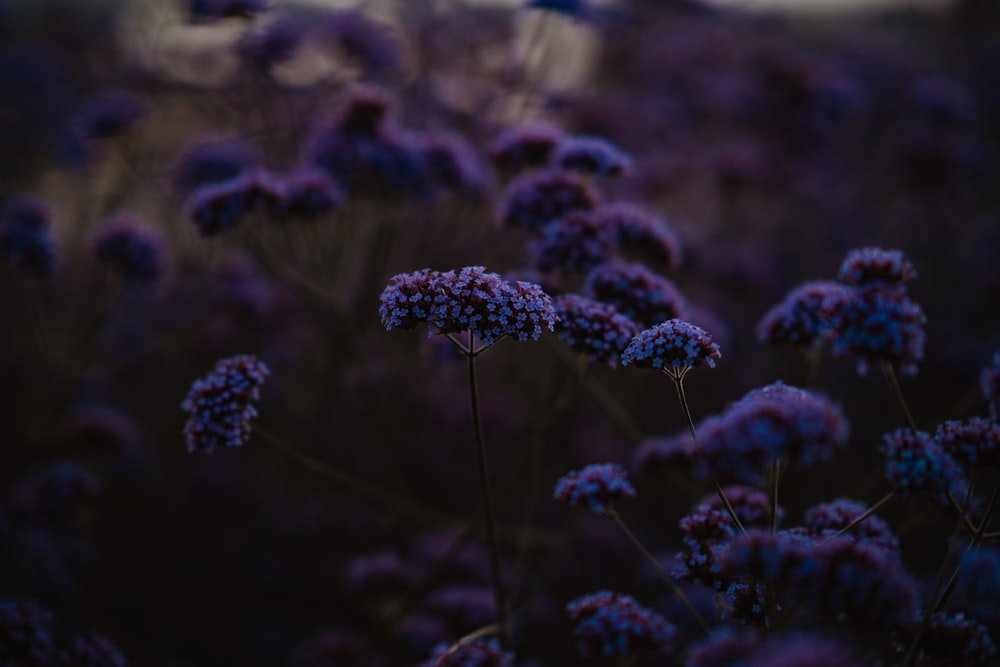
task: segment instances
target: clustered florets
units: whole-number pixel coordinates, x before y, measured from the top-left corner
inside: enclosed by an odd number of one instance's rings
[[[211,372],[195,381],[180,408],[191,415],[184,428],[188,450],[210,453],[217,447],[237,447],[247,443],[251,432],[250,421],[257,416],[255,405],[260,396],[259,390],[270,373],[266,365],[251,355],[240,355],[219,360]]]
[[[419,667],[509,667],[513,665],[514,657],[512,653],[503,650],[499,642],[495,639],[477,639],[472,641],[451,645],[442,643],[436,646],[430,659],[422,663]]]
[[[573,506],[585,503],[595,513],[604,513],[612,501],[620,498],[636,496],[636,491],[628,481],[626,471],[621,465],[613,463],[591,464],[580,470],[572,471],[559,479],[555,487],[553,497],[557,500],[568,503]]]
[[[570,348],[588,355],[591,360],[604,362],[615,367],[622,352],[630,341],[639,331],[638,325],[617,312],[612,306],[573,294],[566,294],[555,297],[553,304],[558,320],[555,327],[555,332]]]
[[[646,650],[667,654],[671,649],[676,628],[660,615],[642,606],[631,596],[604,590],[575,599],[567,604],[566,610],[574,626],[573,632],[578,650],[582,656],[628,656],[640,650]]]
[[[394,276],[380,297],[380,316],[385,329],[411,329],[424,322],[430,325],[434,332],[442,334],[471,332],[484,344],[489,345],[505,335],[521,341],[538,339],[543,331],[553,331],[557,317],[551,299],[540,287],[531,283],[506,281],[498,274],[487,272],[484,267],[472,266],[457,271],[439,272],[428,269]]]
[[[109,222],[97,235],[94,242],[94,250],[97,260],[118,273],[127,281],[142,285],[151,285],[159,278],[164,268],[164,252],[162,236],[158,231],[145,225],[139,221],[128,217],[119,217]]]
[[[886,460],[885,475],[891,486],[901,497],[920,496],[929,498],[945,507],[951,507],[950,494],[960,502],[964,496],[965,480],[961,470],[955,461],[934,437],[925,432],[903,428],[883,435],[880,451]]]
[[[662,370],[676,377],[681,377],[690,369],[698,367],[715,367],[715,360],[722,356],[718,345],[712,342],[711,334],[697,326],[679,319],[671,319],[639,333],[633,338],[622,354],[623,365]]]
[[[686,303],[674,284],[668,279],[653,272],[641,264],[618,261],[611,261],[596,267],[588,273],[582,291],[584,295],[599,301],[611,304],[622,314],[646,328],[671,319],[686,319],[688,314]]]

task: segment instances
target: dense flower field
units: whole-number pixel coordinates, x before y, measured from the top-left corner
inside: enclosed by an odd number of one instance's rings
[[[41,0],[0,6],[0,667],[390,667],[556,667],[563,665],[714,667],[898,667],[1000,664],[1000,189],[1000,11],[970,0],[941,15],[907,11],[813,18],[711,8],[694,0],[535,0],[508,6],[465,0],[371,0],[344,8],[261,0]]]

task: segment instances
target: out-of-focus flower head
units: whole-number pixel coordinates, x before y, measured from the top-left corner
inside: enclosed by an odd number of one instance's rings
[[[473,198],[484,196],[489,180],[489,175],[481,158],[467,141],[457,133],[440,131],[421,134],[418,140],[424,158],[429,186],[432,192],[451,191]]]
[[[316,220],[333,213],[341,206],[345,196],[336,183],[327,173],[319,169],[307,169],[298,170],[287,175],[282,180],[282,195],[275,208],[268,210],[268,214],[278,220]]]
[[[186,216],[192,221],[202,237],[214,236],[234,228],[247,215],[256,211],[280,211],[286,198],[284,184],[274,176],[262,170],[257,170],[227,181],[204,185],[195,189],[185,204]]]
[[[0,599],[0,664],[9,665],[42,666],[49,665],[54,655],[54,634],[55,617],[51,612],[28,600]]]
[[[543,330],[553,331],[556,319],[551,298],[536,285],[530,283],[505,281],[499,274],[487,272],[484,267],[471,266],[457,271],[439,272],[428,269],[394,276],[380,297],[380,315],[385,329],[411,329],[423,322],[429,323],[433,331],[441,334],[471,332],[487,346],[505,335],[521,341],[538,339]]]
[[[323,19],[318,27],[318,33],[320,40],[331,44],[352,63],[357,65],[366,79],[380,80],[392,75],[402,67],[403,53],[399,41],[389,26],[370,17],[358,10],[339,10],[331,12]]]
[[[144,286],[152,285],[162,275],[166,259],[162,234],[134,216],[118,216],[109,221],[97,234],[94,241],[94,251],[96,259],[121,275],[125,281]]]
[[[997,654],[998,650],[986,627],[974,619],[966,617],[963,613],[950,613],[943,611],[938,611],[931,616],[929,626],[920,647],[922,655],[932,660],[951,665],[967,665],[984,663]]]
[[[57,663],[60,667],[127,667],[128,662],[121,650],[113,643],[105,637],[95,632],[91,632],[87,634],[74,637],[67,648],[59,651]]]
[[[814,281],[804,283],[788,293],[780,303],[773,307],[761,318],[756,327],[757,340],[771,344],[787,344],[809,346],[818,345],[829,336],[832,317],[839,303],[850,296],[850,289],[839,283],[832,281]]]
[[[48,205],[39,199],[23,195],[9,198],[0,209],[0,255],[15,271],[26,274],[38,279],[46,279],[55,272],[57,261],[56,246],[50,232],[50,215]]]
[[[991,417],[994,421],[1000,422],[1000,350],[993,357],[990,363],[982,369],[979,380],[982,392],[989,409]]]
[[[496,620],[496,614],[493,590],[488,585],[457,583],[447,583],[435,587],[427,596],[424,605],[426,609],[447,620],[456,628],[466,631],[482,627]]]
[[[837,301],[832,309],[832,350],[835,355],[848,354],[856,359],[858,374],[865,374],[873,363],[886,362],[903,375],[915,375],[923,357],[926,338],[924,327],[926,318],[921,307],[907,296],[903,286],[874,283],[852,289],[848,298]]]
[[[556,220],[574,211],[590,210],[598,204],[599,197],[596,191],[577,174],[561,170],[547,170],[523,175],[511,182],[505,189],[498,208],[497,219],[502,226],[522,229],[537,233]]]
[[[100,493],[101,486],[100,479],[78,461],[63,461],[50,464],[43,468],[33,472],[16,483],[11,491],[10,502],[16,512],[51,524],[66,525],[71,523],[77,518],[85,504]]]
[[[600,137],[582,136],[572,136],[563,138],[556,147],[550,159],[550,166],[557,168],[594,176],[615,177],[622,176],[631,171],[632,163],[631,158],[612,143]]]
[[[292,58],[306,36],[306,24],[298,18],[286,17],[272,22],[258,30],[248,31],[235,43],[234,48],[236,54],[248,69],[264,74],[270,73],[271,69],[288,61]]]
[[[628,481],[626,471],[621,465],[613,463],[591,464],[580,470],[571,471],[557,481],[553,495],[554,499],[574,505],[586,504],[592,512],[600,514],[606,511],[610,503],[616,499],[636,496],[636,491]]]
[[[763,642],[741,663],[747,667],[856,667],[866,664],[850,645],[846,644],[842,639],[814,634],[780,637]]]
[[[994,622],[997,620],[997,608],[996,601],[1000,595],[1000,550],[994,546],[981,546],[965,552],[962,556],[957,570],[958,574],[952,599],[952,606],[963,611],[970,612],[973,616]]]
[[[147,106],[134,94],[119,92],[108,92],[92,100],[78,113],[73,121],[74,130],[82,139],[103,139],[117,137],[129,129],[148,113]]]
[[[567,604],[566,610],[574,627],[573,633],[579,653],[584,656],[630,656],[640,651],[650,651],[661,654],[668,654],[672,649],[676,628],[659,614],[641,605],[631,596],[604,590],[580,597]]]
[[[1000,452],[1000,425],[994,421],[976,417],[963,420],[950,420],[938,425],[934,438],[940,443],[944,450],[956,460],[973,468],[985,466],[997,466],[1000,461],[997,456]]]
[[[189,20],[194,23],[208,23],[227,18],[250,18],[267,10],[268,6],[267,0],[183,0],[187,8]]]
[[[553,123],[535,122],[510,127],[502,131],[494,138],[489,147],[490,155],[498,166],[512,170],[520,170],[533,167],[540,167],[548,163],[553,152],[565,135],[564,131]]]
[[[617,365],[619,357],[629,342],[639,331],[639,326],[616,311],[613,306],[595,301],[575,294],[564,294],[554,298],[553,303],[558,320],[555,326],[555,332],[570,348],[588,355],[591,360],[607,363],[613,367]]]
[[[647,472],[662,468],[684,471],[689,470],[692,463],[695,447],[695,443],[687,430],[672,436],[655,436],[645,439],[636,450],[633,459],[636,469]]]
[[[559,218],[543,228],[537,237],[530,242],[529,246],[533,259],[533,266],[541,272],[561,271],[573,273],[585,273],[607,261],[612,250],[614,238],[612,229],[603,224],[588,211],[573,211]]]
[[[883,435],[879,451],[886,460],[885,476],[892,488],[903,498],[914,496],[926,497],[946,508],[950,508],[949,492],[959,503],[964,499],[966,487],[965,477],[956,462],[929,433],[903,428]]]
[[[232,180],[257,168],[260,163],[260,157],[256,149],[247,142],[234,139],[201,139],[184,149],[179,156],[173,168],[172,180],[179,191],[186,194],[203,185],[216,184]]]
[[[853,539],[860,543],[869,544],[881,548],[894,555],[900,555],[900,545],[887,522],[872,514],[846,532],[840,533],[869,509],[864,502],[841,498],[828,502],[824,502],[807,509],[804,518],[805,528],[812,537],[817,538],[838,535]]]
[[[256,403],[260,397],[260,388],[270,373],[266,365],[251,355],[240,355],[219,360],[211,372],[195,381],[180,408],[190,415],[184,429],[188,452],[198,451],[210,453],[217,447],[239,447],[249,440],[251,430],[250,421],[257,416]]]
[[[886,250],[876,247],[864,247],[849,251],[838,272],[837,280],[847,284],[856,285],[881,284],[900,285],[910,281],[917,277],[916,269],[899,250]]]
[[[599,15],[597,11],[589,0],[526,0],[524,7],[528,9],[536,9],[553,12],[581,22],[587,22],[596,19]]]
[[[354,558],[347,568],[347,582],[352,589],[365,596],[380,597],[405,593],[419,580],[419,571],[415,566],[403,560],[398,552],[391,550],[384,550]]]
[[[591,213],[601,225],[611,229],[618,249],[626,253],[633,252],[645,259],[664,265],[667,271],[674,271],[680,266],[682,255],[681,244],[677,236],[664,219],[655,215],[640,205],[624,201],[599,204]]]
[[[747,630],[739,630],[729,627],[724,627],[714,631],[709,637],[695,646],[689,651],[685,667],[733,667],[737,665],[743,665],[762,641],[762,637],[755,632]]]
[[[587,297],[612,305],[622,314],[644,327],[650,327],[671,319],[687,319],[688,309],[684,299],[672,281],[655,273],[641,264],[612,261],[596,267],[587,274],[582,292]]]
[[[481,638],[453,645],[443,644],[436,646],[430,659],[422,663],[418,667],[513,667],[514,661],[514,654],[503,650],[499,642],[495,639],[486,639]]]
[[[714,368],[716,360],[722,357],[718,344],[712,343],[711,334],[697,326],[676,318],[661,323],[636,335],[628,345],[622,355],[622,363],[640,368],[661,370],[678,379],[682,377],[693,368],[704,367]]]

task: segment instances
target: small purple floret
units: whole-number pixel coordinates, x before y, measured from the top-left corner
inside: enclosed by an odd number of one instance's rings
[[[259,390],[270,373],[266,365],[251,355],[240,355],[219,360],[211,372],[195,381],[180,408],[191,415],[184,428],[188,451],[198,451],[210,453],[217,447],[239,447],[249,440],[251,429],[250,421],[258,415],[254,404],[260,399]]]
[[[636,491],[628,481],[626,471],[621,465],[613,463],[590,464],[580,470],[572,471],[558,480],[553,495],[554,499],[574,506],[586,503],[592,512],[600,514],[607,510],[610,503],[616,499],[636,496]]]
[[[676,628],[658,613],[642,606],[631,596],[604,590],[575,599],[566,605],[566,610],[574,626],[573,632],[578,650],[582,656],[629,656],[639,651],[646,650],[667,655],[672,649]]]
[[[430,659],[422,663],[418,667],[512,667],[514,663],[514,654],[503,650],[499,642],[495,639],[475,639],[475,640],[452,645],[442,643],[435,647]]]
[[[94,250],[97,260],[119,274],[128,282],[146,286],[155,283],[164,270],[165,257],[162,234],[135,218],[123,216],[109,221],[105,227],[97,233],[94,243]]]
[[[873,283],[892,284],[902,284],[915,278],[917,273],[914,267],[899,250],[886,250],[875,247],[865,247],[849,251],[838,272],[837,280],[852,285],[865,285]]]
[[[689,370],[699,367],[715,368],[715,361],[722,356],[718,345],[712,342],[711,334],[697,326],[679,319],[672,319],[641,332],[633,338],[622,354],[623,365],[662,370],[676,378],[683,377]]]

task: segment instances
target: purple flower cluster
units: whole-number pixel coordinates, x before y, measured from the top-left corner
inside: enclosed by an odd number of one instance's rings
[[[109,640],[96,632],[91,632],[85,635],[74,637],[68,648],[61,650],[58,657],[58,664],[62,667],[127,667],[128,663],[125,657],[117,646]]]
[[[591,360],[606,363],[613,367],[617,364],[619,357],[629,342],[639,331],[638,325],[618,313],[612,306],[591,300],[575,294],[564,294],[554,298],[553,306],[558,319],[555,326],[555,332],[571,349],[588,355]]]
[[[116,137],[128,130],[147,113],[147,108],[140,99],[133,95],[126,93],[105,93],[92,101],[76,116],[74,127],[79,136],[84,139],[103,139]]]
[[[41,200],[25,196],[20,196],[9,199],[0,214],[0,254],[15,271],[26,274],[38,279],[48,278],[54,273],[56,266],[56,246],[49,229],[50,217],[48,206]]]
[[[250,437],[251,429],[250,421],[257,416],[255,405],[260,396],[259,390],[270,373],[266,365],[251,355],[240,355],[219,360],[211,372],[194,382],[180,408],[191,415],[185,426],[184,432],[188,450],[210,453],[217,447],[237,447],[246,443]]]
[[[891,486],[901,497],[918,496],[928,498],[945,507],[951,507],[949,493],[960,503],[964,499],[965,480],[961,470],[955,461],[944,449],[941,443],[928,433],[903,428],[883,435],[879,451],[886,460],[885,475]]]
[[[991,361],[981,372],[979,381],[982,392],[989,409],[991,417],[994,421],[1000,421],[1000,352],[996,352]]]
[[[632,365],[636,367],[661,370],[676,378],[680,378],[690,370],[699,367],[715,367],[715,360],[722,356],[718,345],[712,342],[711,334],[697,326],[679,319],[671,319],[635,335],[622,354],[622,365]]]
[[[11,505],[16,512],[22,515],[29,515],[45,523],[59,525],[69,525],[78,517],[86,502],[98,496],[101,490],[101,481],[92,471],[78,461],[69,460],[51,463],[45,467],[32,472],[17,483],[11,491]]]
[[[228,18],[248,18],[265,11],[268,6],[266,0],[186,0],[189,17],[192,22],[199,23],[207,23]]]
[[[976,417],[963,420],[950,420],[938,425],[934,438],[946,452],[956,460],[973,468],[986,467],[996,467],[1000,462],[1000,425],[994,421]]]
[[[275,67],[291,59],[304,39],[306,26],[300,21],[292,19],[285,19],[272,22],[259,31],[245,33],[236,43],[234,47],[235,53],[249,69],[265,74]]]
[[[497,274],[487,272],[484,267],[472,266],[457,271],[437,272],[428,269],[394,276],[380,297],[380,316],[385,329],[412,329],[422,322],[428,323],[434,331],[442,334],[472,332],[487,346],[505,335],[520,341],[537,340],[544,330],[553,331],[557,317],[551,299],[536,284],[506,281]]]
[[[540,172],[527,174],[514,180],[506,187],[497,212],[497,219],[502,226],[523,229],[536,234],[553,222],[573,211],[586,211],[594,208],[599,203],[599,194],[576,173],[560,170],[547,170]]]
[[[850,289],[841,284],[831,281],[815,281],[802,284],[787,294],[784,299],[765,314],[755,327],[758,340],[772,344],[818,345],[826,338],[830,330],[831,319],[838,304],[849,297]]]
[[[961,613],[951,613],[940,611],[932,615],[926,636],[921,643],[921,652],[928,658],[938,661],[948,661],[947,664],[961,665],[982,663],[995,656],[999,651],[985,626]]]
[[[567,604],[566,609],[570,619],[574,626],[573,632],[578,650],[582,656],[628,656],[644,650],[667,655],[672,649],[676,628],[659,614],[638,604],[635,599],[627,595],[605,590],[579,597]]]
[[[404,593],[419,580],[418,568],[403,560],[398,552],[390,550],[383,550],[354,559],[347,568],[347,579],[351,587],[361,594],[380,597]]]
[[[362,76],[370,80],[379,80],[387,77],[399,69],[402,59],[401,47],[397,39],[388,25],[372,18],[362,11],[349,9],[330,12],[318,29],[322,42],[334,46],[339,54],[361,69]]]
[[[598,137],[584,136],[565,137],[556,147],[550,159],[550,165],[560,169],[596,176],[616,177],[627,174],[631,169],[632,162],[628,155],[606,140]]]
[[[596,267],[588,273],[582,290],[583,294],[593,299],[613,305],[619,312],[641,325],[650,327],[671,319],[684,319],[689,315],[686,303],[674,284],[668,279],[655,273],[641,264],[612,261]]]
[[[420,664],[420,667],[512,667],[514,663],[514,654],[503,650],[497,639],[477,639],[472,641],[459,643],[455,645],[441,644],[435,647],[430,659]]]
[[[610,503],[619,498],[635,497],[636,491],[628,481],[626,471],[621,465],[613,463],[591,464],[580,470],[571,471],[558,480],[552,497],[561,502],[566,502],[573,506],[586,503],[592,512],[600,514],[606,511]]]
[[[228,180],[203,185],[194,190],[185,205],[186,215],[194,224],[202,237],[213,236],[234,228],[243,217],[254,211],[268,211],[280,209],[283,201],[283,191],[280,183],[273,175],[261,170],[256,170]]]
[[[125,281],[145,286],[155,283],[164,270],[165,254],[162,236],[159,232],[136,218],[125,216],[121,216],[111,220],[97,234],[94,241],[94,251],[97,260],[122,276]]]
[[[620,250],[631,251],[656,263],[664,265],[669,272],[675,270],[680,266],[682,254],[681,243],[677,236],[664,220],[638,205],[630,202],[618,201],[598,205],[592,212],[599,224],[610,229]]]
[[[813,506],[807,510],[804,517],[805,527],[813,538],[825,538],[838,534],[869,509],[865,504],[859,501],[842,498]],[[872,514],[842,535],[859,543],[871,545],[883,549],[888,553],[896,555],[900,554],[900,544],[887,522]]]
[[[51,612],[29,601],[6,599],[0,599],[0,664],[23,666],[50,665],[54,649],[53,635],[55,618]]]
[[[672,436],[652,436],[645,439],[637,449],[633,457],[634,464],[639,470],[646,471],[662,468],[680,471],[688,471],[693,461],[695,450],[695,443],[689,432],[685,431]]]
[[[548,163],[551,155],[564,136],[562,129],[550,123],[528,123],[508,128],[499,133],[490,144],[489,151],[492,158],[499,166],[512,170],[520,170],[531,167],[540,167]]]
[[[837,279],[843,283],[853,285],[865,285],[874,283],[887,284],[902,284],[908,282],[917,277],[916,269],[903,255],[900,250],[886,250],[875,247],[865,247],[849,251],[838,272]]]
[[[578,273],[585,273],[608,260],[614,240],[611,229],[589,211],[573,211],[553,221],[540,230],[538,237],[532,241],[529,247],[533,258],[533,266],[541,272],[550,272],[556,270]]]

